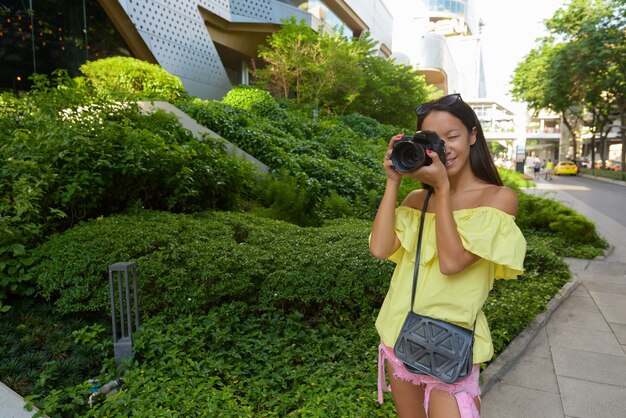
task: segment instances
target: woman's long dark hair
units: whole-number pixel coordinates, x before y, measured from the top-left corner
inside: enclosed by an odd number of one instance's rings
[[[444,104],[451,101],[448,95],[436,100],[423,104],[417,110],[418,114],[417,127],[417,131],[421,130],[422,124],[426,116],[434,110],[447,112],[458,118],[466,127],[470,136],[473,128],[476,128],[476,141],[470,148],[470,164],[473,174],[484,181],[491,184],[502,186],[503,184],[489,150],[485,136],[477,116],[473,109],[461,99],[460,94],[457,99],[450,105]]]

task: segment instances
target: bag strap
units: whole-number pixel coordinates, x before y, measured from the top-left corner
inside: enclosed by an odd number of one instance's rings
[[[424,201],[420,218],[420,223],[419,227],[417,247],[416,252],[414,272],[412,289],[410,310],[413,311],[414,302],[415,298],[416,288],[418,277],[421,248],[423,229],[425,217],[429,199],[433,191],[429,189],[426,196]]]
[[[420,256],[424,222],[429,199],[433,191],[429,189],[425,198],[420,217],[420,223],[418,235],[418,239],[416,252],[414,272],[412,289],[410,311],[413,311],[414,303],[415,299],[416,289],[418,278]],[[477,319],[476,317],[473,328],[472,335],[475,331]]]

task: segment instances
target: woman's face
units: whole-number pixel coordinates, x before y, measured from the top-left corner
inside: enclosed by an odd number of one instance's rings
[[[455,116],[448,112],[435,110],[429,113],[424,119],[422,123],[421,129],[433,131],[445,142],[446,150],[446,161],[445,166],[448,171],[448,175],[458,174],[464,168],[469,165],[470,146],[476,142],[476,127],[469,134],[465,125]]]

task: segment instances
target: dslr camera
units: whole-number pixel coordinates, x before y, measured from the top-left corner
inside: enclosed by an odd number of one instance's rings
[[[432,159],[426,154],[426,150],[430,150],[436,152],[443,164],[445,161],[445,154],[446,150],[444,141],[438,137],[436,133],[432,131],[418,131],[412,136],[407,135],[396,142],[392,151],[391,158],[394,168],[400,172],[405,173],[413,171],[423,166],[427,166],[432,164]]]

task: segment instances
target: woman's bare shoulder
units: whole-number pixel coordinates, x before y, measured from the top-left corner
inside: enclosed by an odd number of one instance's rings
[[[416,189],[409,193],[403,201],[401,205],[421,210],[427,193],[427,189]]]
[[[505,186],[494,186],[492,187],[485,188],[482,198],[481,206],[493,207],[514,216],[517,214],[518,208],[518,197],[515,191]]]

